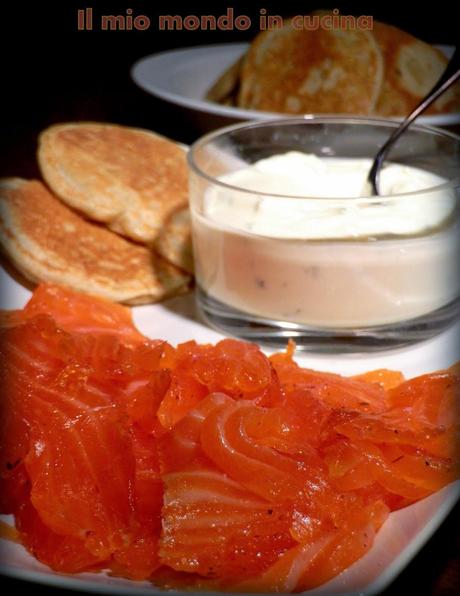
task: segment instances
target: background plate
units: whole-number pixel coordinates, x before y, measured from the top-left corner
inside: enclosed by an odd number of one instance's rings
[[[204,131],[244,120],[262,120],[289,116],[284,114],[242,109],[218,104],[204,99],[206,92],[223,72],[247,50],[249,43],[231,43],[229,44],[218,44],[173,50],[144,57],[134,64],[131,71],[132,78],[142,89],[157,97],[180,107],[186,111],[189,117],[200,130]],[[451,126],[460,124],[460,113],[422,116],[417,120],[421,124],[440,126]],[[436,46],[450,57],[455,49],[451,46]]]

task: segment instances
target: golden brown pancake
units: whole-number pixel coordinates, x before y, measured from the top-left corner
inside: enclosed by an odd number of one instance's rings
[[[133,243],[97,224],[91,223],[66,206],[39,181],[12,178],[2,180],[0,184],[0,245],[10,260],[24,276],[33,281],[47,281],[63,284],[78,290],[129,304],[138,304],[160,300],[166,297],[186,290],[190,278],[155,255],[146,247]]]
[[[261,32],[250,46],[242,67],[238,105],[243,108],[288,113],[339,113],[370,114],[374,109],[382,85],[382,57],[371,33],[367,31],[323,30],[297,30],[292,27],[292,21],[288,21],[282,29]]]
[[[448,60],[440,50],[395,27],[382,23],[374,21],[373,34],[382,52],[384,63],[384,80],[382,90],[377,102],[376,113],[385,116],[400,116],[408,114],[430,90],[439,78],[447,65]],[[442,96],[430,109],[430,113],[440,113],[460,109],[460,86],[456,85]]]
[[[148,244],[154,241],[165,221],[179,208],[187,205],[188,189],[186,159],[184,149],[170,140],[148,131],[115,125],[92,123],[69,123],[52,126],[42,133],[39,140],[38,159],[43,177],[53,191],[66,203],[94,220],[103,222],[111,229],[134,240]]]
[[[188,208],[183,208],[172,215],[166,223],[154,243],[154,247],[157,252],[168,261],[173,264],[190,273],[194,272],[191,232],[190,212]]]
[[[240,74],[243,61],[243,57],[240,58],[226,69],[206,93],[205,98],[210,101],[227,105],[234,105],[237,96],[240,78]]]

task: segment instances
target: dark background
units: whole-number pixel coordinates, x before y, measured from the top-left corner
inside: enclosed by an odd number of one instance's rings
[[[3,106],[0,112],[0,176],[38,176],[35,160],[36,139],[38,132],[51,123],[73,120],[101,120],[149,128],[185,142],[192,142],[198,132],[181,119],[173,109],[143,92],[131,82],[129,72],[131,65],[142,56],[172,48],[215,43],[251,40],[257,34],[259,9],[266,8],[269,14],[291,15],[304,14],[316,8],[339,8],[342,14],[372,14],[375,18],[398,26],[431,43],[458,44],[460,27],[453,2],[417,3],[401,2],[298,2],[292,0],[188,2],[178,3],[173,0],[110,2],[98,0],[61,0],[57,3],[10,1],[2,4],[0,11],[1,77],[0,92]],[[458,506],[429,543],[387,591],[384,596],[403,596],[410,594],[433,596],[458,596],[460,592],[460,511]],[[231,6],[236,13],[251,16],[254,25],[248,32],[230,31],[159,31],[157,25],[158,14],[198,15],[207,14],[222,15]],[[102,14],[126,14],[126,8],[132,8],[134,14],[146,14],[151,20],[151,27],[145,31],[77,31],[77,9],[93,7],[95,19]],[[0,578],[0,582],[6,593],[17,594],[33,593],[37,596],[58,594],[58,590],[46,587],[32,586],[20,581]]]
[[[260,7],[266,8],[269,14],[293,15],[304,14],[315,8],[339,8],[342,14],[371,14],[376,18],[396,25],[432,43],[454,44],[459,36],[459,22],[451,2],[420,3],[398,2],[317,2],[285,0],[238,1],[200,1],[179,3],[174,0],[127,0],[123,2],[99,0],[61,0],[55,3],[35,1],[29,3],[11,0],[1,5],[1,98],[4,104],[0,118],[0,175],[35,175],[35,140],[38,132],[51,123],[69,120],[101,120],[151,128],[185,142],[191,142],[197,133],[160,102],[140,90],[131,82],[129,72],[131,65],[142,56],[171,48],[213,43],[251,40],[257,32]],[[251,17],[254,26],[246,32],[234,31],[159,31],[157,25],[158,14],[207,14],[222,15],[232,6],[236,14],[244,14]],[[146,14],[151,20],[151,27],[145,31],[77,31],[77,9],[93,6],[95,20],[102,14],[126,14],[126,8],[132,8],[134,14]]]

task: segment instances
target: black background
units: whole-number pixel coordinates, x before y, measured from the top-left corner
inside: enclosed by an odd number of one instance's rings
[[[197,133],[161,103],[137,88],[130,79],[129,69],[137,59],[148,54],[172,48],[203,44],[249,40],[258,32],[259,8],[266,8],[269,14],[293,15],[306,13],[315,8],[339,8],[342,14],[371,14],[377,18],[399,26],[432,43],[454,44],[459,36],[459,23],[451,2],[422,3],[396,2],[302,2],[290,0],[234,1],[200,1],[184,3],[148,0],[140,1],[63,0],[53,3],[36,1],[28,3],[10,0],[0,7],[1,29],[1,98],[4,105],[1,111],[0,175],[31,175],[36,173],[34,156],[36,135],[41,129],[54,122],[70,120],[102,120],[151,128],[186,142],[192,141]],[[251,17],[253,25],[249,31],[159,31],[157,15],[168,14],[223,15],[228,7],[234,8],[235,15],[244,14]],[[146,14],[151,20],[151,27],[144,31],[96,31],[96,23],[101,14],[126,14],[126,8],[132,8],[134,14]],[[94,7],[94,31],[77,31],[77,9]]]
[[[96,0],[62,0],[58,2],[10,2],[0,6],[1,32],[0,39],[1,51],[0,172],[1,176],[32,176],[38,174],[35,162],[36,137],[38,132],[51,123],[73,120],[101,120],[150,128],[182,141],[191,142],[197,137],[197,131],[178,117],[174,109],[154,99],[136,87],[130,79],[129,71],[132,64],[142,56],[167,49],[204,44],[251,40],[257,32],[259,8],[266,8],[269,13],[285,16],[307,13],[314,8],[339,8],[342,14],[371,14],[376,18],[398,26],[431,43],[458,44],[460,27],[453,2],[417,3],[401,2],[298,2],[290,0],[243,2],[189,2],[141,1],[111,2]],[[411,594],[437,596],[460,595],[460,511],[457,507],[434,537],[385,594],[392,596]],[[222,15],[228,7],[234,8],[235,13],[251,16],[253,27],[248,31],[158,31],[157,19],[160,14],[198,15],[207,14]],[[126,14],[126,8],[132,8],[134,14],[146,14],[152,21],[147,31],[77,31],[77,10],[93,6],[95,22],[101,14]],[[57,594],[57,589],[29,585],[15,580],[0,579],[7,593]]]

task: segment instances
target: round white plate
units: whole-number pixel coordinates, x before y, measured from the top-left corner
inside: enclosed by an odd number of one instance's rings
[[[365,556],[336,578],[308,594],[347,596],[355,595],[370,596],[379,593],[393,581],[441,524],[460,497],[460,480],[416,504],[391,514],[378,534],[372,549]],[[375,368],[387,367],[401,370],[409,377],[453,365],[457,355],[460,335],[460,324],[433,339],[413,347],[376,354],[363,354],[343,357],[327,355],[299,354],[297,360],[305,366],[346,374],[354,374]],[[148,582],[138,582],[111,577],[104,573],[86,573],[71,575],[57,574],[35,560],[21,545],[0,539],[0,573],[12,577],[64,588],[114,595],[153,596],[165,593]],[[142,332],[153,338],[161,338],[175,344],[193,339],[199,342],[215,342],[224,337],[200,322],[195,315],[193,293],[171,299],[161,304],[135,307],[133,313],[135,323]],[[0,309],[21,309],[30,297],[30,292],[20,285],[4,270],[0,268]],[[12,525],[11,516],[2,516],[1,520]],[[168,593],[189,596],[190,592],[172,591]]]
[[[142,89],[159,98],[183,108],[202,130],[208,130],[234,122],[249,120],[265,120],[273,118],[286,117],[286,114],[273,113],[225,106],[204,99],[207,91],[223,72],[247,51],[248,43],[231,43],[229,44],[218,44],[173,50],[144,57],[135,63],[131,71],[132,78]],[[460,112],[446,114],[423,116],[418,119],[420,124],[439,126],[449,126],[460,124]],[[438,46],[449,58],[454,50],[453,46]]]

